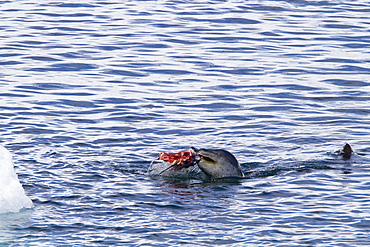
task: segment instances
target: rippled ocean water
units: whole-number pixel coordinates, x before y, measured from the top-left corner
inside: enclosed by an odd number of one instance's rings
[[[366,1],[316,1],[312,0],[278,1],[175,1],[169,0],[147,1],[11,1],[1,1],[0,10],[0,143],[12,152],[16,171],[27,194],[35,204],[34,209],[0,215],[0,245],[21,246],[334,246],[362,246],[370,244],[370,145],[369,141],[370,113],[370,3]],[[145,172],[160,151],[181,151],[190,147],[227,149],[237,157],[247,178],[233,181],[208,181],[151,177]],[[341,160],[335,154],[346,142],[350,143],[359,155],[350,160]]]

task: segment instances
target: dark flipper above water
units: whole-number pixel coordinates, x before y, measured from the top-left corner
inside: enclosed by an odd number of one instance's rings
[[[349,145],[351,144],[346,143],[342,149],[340,153],[340,155],[341,155],[343,159],[350,159],[354,153],[354,152],[351,146]]]

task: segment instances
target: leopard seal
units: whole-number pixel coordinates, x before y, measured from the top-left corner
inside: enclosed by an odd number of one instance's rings
[[[159,173],[159,175],[170,172],[173,173],[183,171],[192,167],[197,166],[201,171],[205,175],[206,179],[214,179],[236,177],[244,177],[241,167],[234,155],[227,151],[222,149],[199,149],[192,147],[190,149],[176,153],[162,152],[157,160],[167,161],[168,165]]]

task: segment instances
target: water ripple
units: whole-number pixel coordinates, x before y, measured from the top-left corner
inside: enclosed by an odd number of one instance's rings
[[[35,209],[15,215],[0,215],[0,243],[14,245],[161,245],[168,246],[189,245],[246,245],[280,246],[293,245],[367,245],[369,197],[366,192],[369,185],[368,151],[369,75],[368,57],[369,37],[367,33],[369,5],[366,1],[345,2],[311,1],[263,1],[257,2],[219,1],[197,2],[175,1],[88,2],[82,3],[50,2],[37,3],[26,1],[1,1],[2,43],[0,50],[1,77],[0,108],[1,143],[13,153],[16,170],[26,192],[34,201]],[[147,169],[160,151],[181,151],[190,146],[228,149],[238,158],[247,177],[239,180],[208,182],[198,178],[168,178],[148,176]],[[345,142],[350,142],[358,153],[352,160],[341,160],[337,152]]]

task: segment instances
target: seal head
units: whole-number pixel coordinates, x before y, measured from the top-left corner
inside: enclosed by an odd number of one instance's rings
[[[196,149],[192,147],[192,148],[196,153],[199,157],[199,159],[197,163],[200,169],[211,179],[230,177],[244,177],[241,167],[234,155],[229,152],[225,150],[219,149]]]

